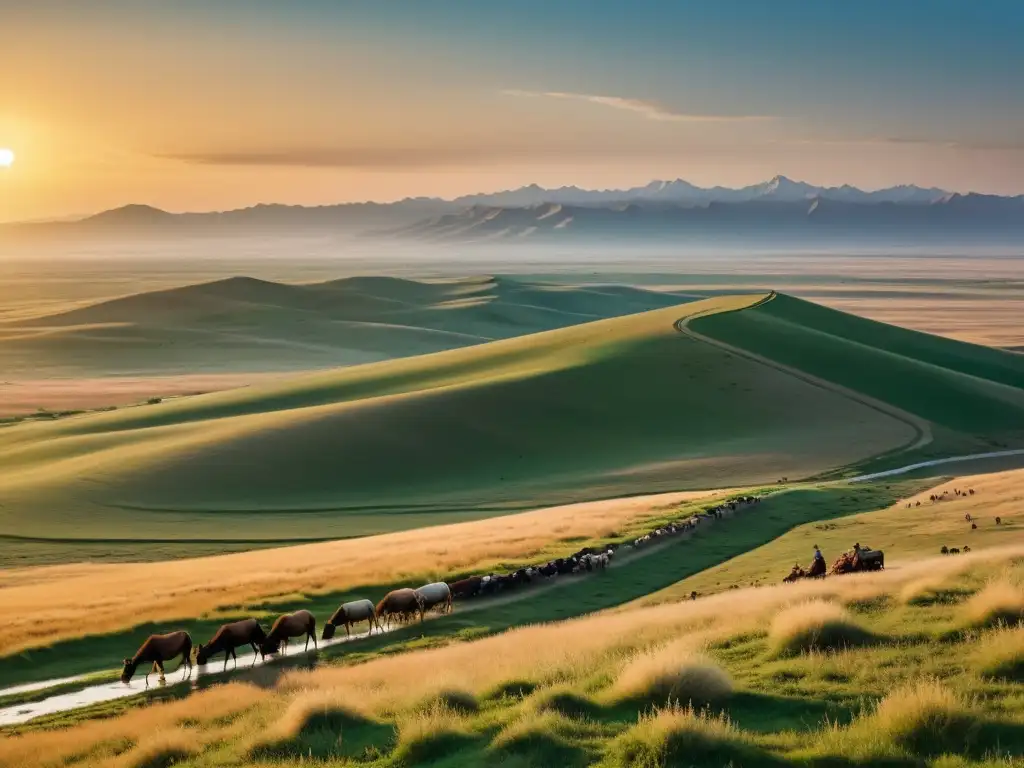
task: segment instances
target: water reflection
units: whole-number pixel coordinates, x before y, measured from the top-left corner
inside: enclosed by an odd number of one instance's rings
[[[312,646],[306,651],[294,644],[286,653],[268,656],[263,661],[258,654],[237,652],[237,663],[229,662],[225,672],[222,655],[201,666],[195,664],[190,678],[179,668],[167,673],[164,680],[160,680],[157,673],[150,673],[148,688],[141,667],[131,682],[126,685],[119,681],[103,683],[0,709],[0,726],[25,723],[36,718],[70,711],[84,707],[146,694],[154,694],[161,699],[166,695],[184,697],[193,691],[202,690],[229,680],[243,680],[264,688],[273,687],[284,674],[291,671],[316,669],[321,660],[321,650],[366,638],[368,633],[317,641],[318,649]],[[71,683],[89,676],[81,676],[57,679],[0,690],[0,697],[28,693]]]

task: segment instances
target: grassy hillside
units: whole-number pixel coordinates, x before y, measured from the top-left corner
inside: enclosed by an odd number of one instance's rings
[[[9,766],[60,766],[155,765],[186,760],[190,766],[293,765],[312,759],[382,768],[509,765],[620,768],[826,766],[1012,766],[1024,750],[1024,712],[1018,690],[1024,663],[1023,631],[993,622],[998,615],[1022,615],[1020,547],[995,555],[973,557],[966,575],[949,559],[935,559],[901,571],[782,587],[736,590],[707,599],[595,615],[574,621],[526,627],[494,637],[407,652],[373,660],[263,676],[195,692],[167,690],[157,704],[88,722],[61,717],[0,741],[0,761]],[[941,587],[955,587],[947,600],[905,601],[906,588],[925,574]]]
[[[905,423],[843,396],[675,332],[673,324],[682,315],[743,308],[757,296],[716,299],[448,352],[305,376],[283,383],[47,423],[23,424],[0,431],[3,506],[0,510],[0,533],[57,539],[282,540],[346,536],[482,517],[523,507],[643,492],[770,482],[781,476],[794,478],[856,461],[912,442],[915,431]]]
[[[427,283],[388,277],[357,277],[319,283],[296,285],[240,277],[132,295],[73,310],[0,323],[0,368],[8,378],[45,378],[51,376],[145,375],[287,370],[357,364],[438,351],[679,304],[683,297],[622,286],[555,286],[506,278],[478,278]]]
[[[773,299],[747,311],[703,317],[690,323],[694,331],[877,399],[930,421],[936,428],[937,450],[973,439],[991,448],[1024,445],[1024,356],[1013,353],[916,332],[850,315],[780,294]]]

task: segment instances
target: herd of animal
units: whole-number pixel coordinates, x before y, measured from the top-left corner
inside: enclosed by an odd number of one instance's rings
[[[568,557],[555,559],[541,565],[522,568],[510,573],[473,576],[452,582],[434,582],[415,589],[405,588],[391,591],[376,605],[366,598],[342,604],[324,624],[321,640],[331,640],[342,625],[349,637],[353,626],[366,621],[369,633],[386,631],[392,622],[401,623],[423,618],[430,609],[450,614],[454,599],[467,599],[489,595],[564,575],[601,571],[609,566],[618,549],[638,549],[672,536],[693,531],[703,521],[717,519],[744,506],[760,502],[761,497],[749,495],[706,508],[702,514],[670,522],[630,542],[585,548]],[[206,644],[194,645],[189,632],[179,631],[150,636],[132,658],[124,658],[121,681],[127,685],[140,665],[152,665],[145,679],[155,670],[164,677],[164,663],[182,657],[183,678],[191,675],[194,661],[203,666],[213,657],[223,653],[225,671],[229,660],[237,661],[236,649],[248,646],[262,658],[281,652],[286,653],[289,639],[305,638],[304,650],[308,650],[310,640],[317,649],[316,618],[305,609],[279,616],[267,633],[256,619],[249,618],[223,625]]]

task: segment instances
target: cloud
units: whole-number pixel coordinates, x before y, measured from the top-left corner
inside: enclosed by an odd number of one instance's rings
[[[199,165],[317,167],[395,169],[457,165],[485,160],[493,150],[481,147],[452,146],[448,147],[308,147],[278,149],[218,150],[199,152],[161,154],[157,157]]]
[[[501,92],[508,96],[532,98],[548,98],[581,101],[635,113],[653,121],[698,123],[711,122],[742,122],[776,120],[775,116],[745,115],[720,115],[683,113],[674,111],[656,102],[646,100],[613,96],[551,91],[544,92],[509,89]]]

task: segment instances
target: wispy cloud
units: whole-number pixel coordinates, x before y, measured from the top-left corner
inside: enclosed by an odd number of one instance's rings
[[[775,120],[775,116],[749,115],[728,115],[700,114],[679,112],[653,101],[615,96],[588,94],[554,91],[533,91],[508,89],[501,92],[507,96],[533,98],[548,98],[581,101],[635,113],[649,120],[665,122],[688,122],[692,123],[713,122],[741,122]]]

